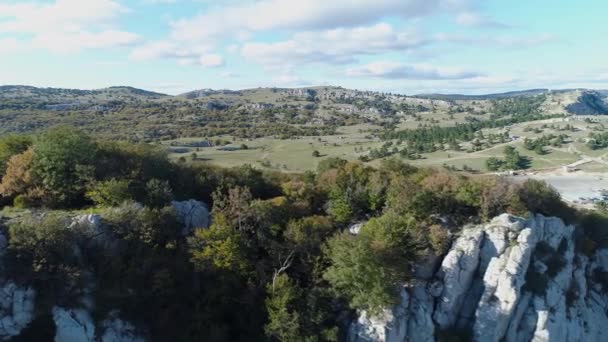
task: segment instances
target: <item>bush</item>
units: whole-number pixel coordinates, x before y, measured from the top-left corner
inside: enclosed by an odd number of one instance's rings
[[[20,193],[20,195],[16,196],[13,201],[13,206],[16,208],[20,209],[24,209],[32,206],[32,204],[28,197]]]
[[[159,208],[163,207],[169,203],[173,199],[172,191],[171,187],[167,181],[162,181],[157,179],[153,179],[146,183],[146,198],[144,202],[148,206],[155,208]]]
[[[26,218],[9,225],[9,258],[13,260],[8,263],[10,271],[18,279],[24,279],[33,280],[37,290],[41,290],[55,300],[72,291],[77,291],[82,288],[80,282],[82,278],[82,262],[75,247],[78,236],[76,231],[68,228],[69,221],[56,215],[47,214],[42,218]]]
[[[98,182],[93,185],[92,189],[87,192],[85,195],[98,205],[102,206],[115,207],[132,198],[129,188],[130,182],[126,180],[110,179],[112,180]]]

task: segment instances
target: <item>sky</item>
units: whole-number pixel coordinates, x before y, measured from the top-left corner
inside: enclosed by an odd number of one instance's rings
[[[440,92],[449,93],[477,94],[536,88],[585,88],[608,89],[608,26],[605,20],[608,3],[604,0],[214,0],[0,0],[0,84],[14,84],[50,87],[93,89],[111,86],[130,86],[171,94],[177,94],[196,89],[240,89],[260,87],[298,87],[324,85],[407,94]]]

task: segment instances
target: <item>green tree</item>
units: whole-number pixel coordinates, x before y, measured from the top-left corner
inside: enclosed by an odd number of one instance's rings
[[[87,183],[92,179],[94,170],[93,164],[97,150],[96,145],[89,136],[78,130],[63,126],[48,130],[39,136],[33,144],[34,156],[32,171],[42,186],[49,195],[47,206],[67,206],[82,200]]]
[[[265,327],[266,336],[281,341],[305,341],[300,332],[300,316],[294,307],[294,303],[300,295],[296,286],[292,282],[287,275],[283,273],[274,277],[272,282],[268,284],[267,288],[268,296],[265,303],[268,314],[268,322]]]
[[[498,171],[501,167],[503,163],[503,161],[495,157],[491,157],[486,160],[486,168],[490,171]]]
[[[513,170],[518,170],[524,168],[524,163],[525,161],[514,147],[510,146],[506,146],[504,149],[505,160],[504,164],[505,168]]]
[[[410,277],[409,270],[412,262],[416,261],[421,245],[421,237],[415,233],[415,220],[389,212],[381,217],[370,220],[361,230],[356,237],[345,232],[337,235],[328,240],[326,252],[331,264],[324,273],[324,277],[338,293],[348,299],[351,307],[369,310],[376,313],[380,310],[397,302],[399,286],[405,283]]]
[[[163,207],[169,203],[173,197],[171,188],[168,182],[162,180],[156,179],[152,179],[146,183],[146,197],[145,204],[151,207],[155,208],[159,208]]]
[[[132,199],[132,195],[129,188],[130,182],[124,179],[113,179],[108,180],[95,183],[85,195],[98,205],[103,206],[114,207],[118,206],[124,202]]]
[[[188,243],[192,262],[197,270],[222,270],[234,272],[238,274],[245,272],[248,266],[246,248],[241,234],[232,227],[224,216],[220,214],[215,216],[212,225],[207,229],[199,229],[195,231],[194,236],[188,238]]]

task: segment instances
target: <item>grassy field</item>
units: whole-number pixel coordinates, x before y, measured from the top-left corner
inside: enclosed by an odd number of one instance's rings
[[[329,157],[337,157],[349,160],[353,160],[367,154],[370,149],[379,148],[384,143],[380,139],[372,137],[370,132],[382,128],[369,124],[353,125],[338,129],[338,135],[317,137],[297,137],[287,140],[265,138],[246,140],[236,139],[230,136],[218,137],[232,142],[227,146],[235,150],[222,150],[215,147],[203,148],[188,148],[186,153],[172,153],[170,157],[176,159],[183,157],[187,162],[206,163],[229,167],[245,164],[249,164],[262,168],[273,169],[291,172],[301,172],[315,169],[320,161]],[[567,121],[563,119],[554,119],[548,121],[524,123],[505,128],[484,130],[484,134],[499,133],[508,130],[510,135],[519,137],[513,141],[496,145],[481,151],[439,151],[432,153],[423,154],[421,159],[406,161],[409,163],[422,166],[441,167],[445,165],[462,169],[466,167],[483,172],[486,171],[486,160],[491,157],[502,157],[506,145],[514,146],[521,154],[530,159],[529,170],[553,169],[579,161],[582,155],[594,158],[599,157],[608,157],[608,151],[604,150],[593,151],[585,145],[584,141],[594,125],[581,121]],[[539,155],[522,147],[524,138],[534,139],[547,134],[567,134],[571,142],[560,147],[545,147],[546,154]],[[415,128],[424,121],[403,121],[399,128]],[[448,114],[433,118],[441,123],[447,122]],[[179,139],[172,143],[178,144],[201,139]],[[603,170],[604,166],[600,164],[596,166],[584,166],[593,170]],[[456,114],[456,122],[464,121],[464,114]],[[564,130],[567,124],[573,126],[574,130]],[[313,157],[313,151],[318,151],[321,157]],[[469,149],[469,144],[463,143],[463,150]],[[374,160],[369,164],[377,165],[381,160]],[[239,149],[242,144],[248,145],[248,149]],[[196,158],[192,158],[191,153],[196,152]]]

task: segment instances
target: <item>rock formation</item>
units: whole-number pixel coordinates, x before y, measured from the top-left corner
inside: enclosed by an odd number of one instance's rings
[[[505,214],[498,217],[488,224],[467,227],[462,230],[443,259],[432,277],[416,279],[402,288],[400,304],[375,317],[371,317],[365,312],[360,312],[357,320],[350,325],[348,341],[434,341],[447,336],[459,336],[467,340],[488,342],[499,341],[515,342],[524,341],[608,341],[608,332],[603,328],[608,326],[608,281],[608,250],[599,250],[589,257],[575,250],[575,228],[566,225],[559,219],[536,215],[527,220]]]
[[[210,223],[209,211],[206,205],[202,202],[193,200],[178,202],[173,200],[172,205],[174,208],[178,219],[183,225],[182,234],[185,236],[190,235],[196,228],[207,228]]]

